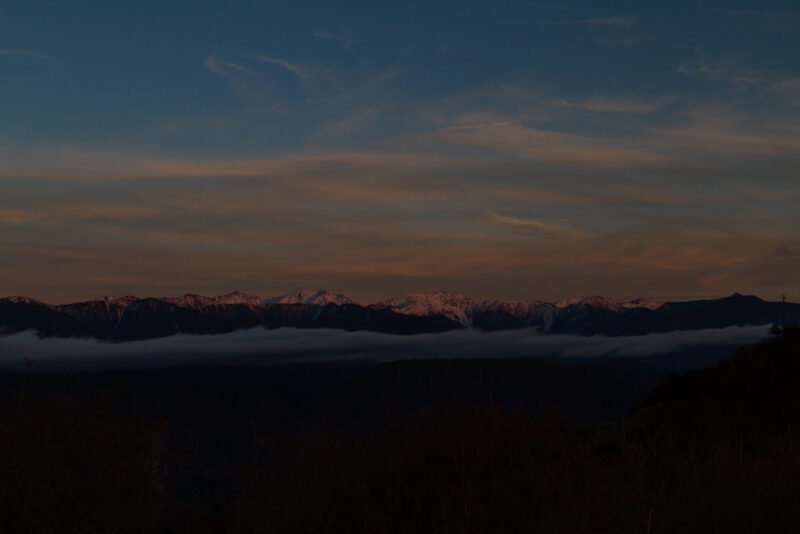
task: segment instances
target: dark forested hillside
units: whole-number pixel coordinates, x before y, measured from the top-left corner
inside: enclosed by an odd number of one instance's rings
[[[658,376],[644,368],[612,362],[564,366],[557,361],[499,360],[397,362],[381,365],[357,364],[295,365],[270,368],[192,368],[62,375],[3,374],[0,434],[3,510],[0,514],[0,532],[77,532],[89,524],[100,530],[238,532],[791,532],[800,525],[797,507],[800,480],[800,330],[776,327],[769,339],[740,351],[711,367],[670,375],[657,385]]]

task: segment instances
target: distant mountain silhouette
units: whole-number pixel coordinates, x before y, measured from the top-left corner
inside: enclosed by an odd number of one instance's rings
[[[300,291],[268,300],[238,292],[218,297],[187,294],[177,298],[104,297],[96,300],[54,306],[24,297],[0,298],[0,333],[9,334],[32,329],[41,337],[79,337],[115,341],[150,339],[181,333],[192,334],[216,334],[257,327],[327,328],[355,331],[363,330],[397,334],[433,333],[463,328],[498,330],[533,328],[545,334],[565,334],[619,336],[643,335],[650,333],[776,323],[780,321],[782,304],[736,293],[726,298],[683,302],[658,302],[639,299],[623,303],[599,296],[564,300],[556,304],[541,301],[523,302],[488,300],[481,301],[458,293],[410,294],[367,306],[358,305],[345,296],[321,291]],[[800,304],[786,303],[786,319],[791,322],[800,320]]]

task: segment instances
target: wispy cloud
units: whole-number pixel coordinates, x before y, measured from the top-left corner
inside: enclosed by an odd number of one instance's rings
[[[227,79],[233,92],[246,103],[247,114],[285,114],[289,111],[285,103],[279,99],[261,74],[250,67],[228,60],[220,58],[213,52],[205,58],[204,65],[205,69],[215,75]],[[217,125],[230,122],[230,118],[205,120],[206,124]],[[183,118],[182,122],[192,122],[192,119]],[[177,121],[172,121],[173,126],[177,125]],[[197,131],[195,127],[192,131]]]
[[[588,235],[586,231],[580,228],[572,226],[554,223],[545,222],[532,219],[526,219],[502,215],[490,211],[486,211],[485,215],[490,223],[497,225],[506,226],[521,229],[525,229],[563,236],[578,237],[584,237]]]
[[[374,75],[366,84],[368,88],[374,88],[402,75],[408,71],[408,67],[401,65],[397,65],[393,66],[390,66]]]
[[[205,58],[204,64],[205,68],[212,73],[223,77],[230,78],[236,73],[242,73],[251,76],[255,74],[253,71],[239,64],[228,61],[217,59],[216,54],[211,54]]]
[[[732,157],[765,156],[782,156],[796,159],[800,154],[800,131],[792,130],[791,125],[781,124],[774,121],[760,124],[750,124],[747,116],[735,113],[728,110],[711,108],[693,110],[685,113],[689,120],[685,123],[653,131],[649,140],[651,145],[659,147],[660,151],[682,152],[685,158],[691,157],[691,152],[698,151],[708,154]]]
[[[627,139],[611,139],[585,136],[532,127],[516,122],[513,117],[497,117],[493,122],[460,123],[456,120],[454,125],[442,128],[432,135],[423,137],[422,142],[438,141],[456,145],[481,147],[502,152],[523,158],[535,159],[560,165],[601,168],[621,168],[668,162],[672,158],[654,151],[643,140]]]
[[[4,209],[0,208],[0,223],[12,226],[19,226],[27,224],[44,224],[50,220],[47,214],[37,210]]]
[[[660,105],[656,103],[632,100],[616,99],[598,97],[581,100],[554,99],[549,102],[558,107],[573,108],[605,113],[630,113],[634,114],[643,113],[650,113],[659,109]]]
[[[720,155],[736,158],[779,156],[783,162],[781,168],[788,169],[788,161],[800,159],[800,129],[796,125],[794,103],[800,100],[800,85],[794,77],[765,76],[758,94],[720,94],[710,106],[678,96],[645,99],[629,99],[599,95],[587,97],[556,98],[546,92],[521,85],[502,85],[454,96],[424,116],[438,129],[407,144],[420,150],[448,145],[458,150],[473,148],[472,155],[507,155],[565,167],[607,169],[654,168],[679,165],[697,169],[721,164]],[[763,100],[768,109],[766,114],[751,105],[754,98]],[[572,125],[591,120],[592,128],[577,130]],[[730,162],[722,165],[730,172]],[[744,106],[741,101],[745,96],[749,99]],[[652,115],[639,118],[630,115]]]
[[[527,159],[566,169],[592,168],[597,170],[660,169],[676,165],[710,172],[714,163],[709,157],[724,156],[738,158],[772,156],[785,163],[796,161],[800,152],[800,131],[790,120],[755,122],[750,117],[727,110],[701,109],[687,113],[672,125],[659,128],[650,128],[621,136],[581,135],[526,123],[525,117],[505,116],[486,111],[448,117],[432,131],[394,142],[379,150],[346,151],[340,152],[322,149],[272,157],[168,157],[120,148],[61,146],[0,149],[0,158],[4,163],[0,171],[0,178],[57,178],[91,180],[228,176],[233,177],[262,177],[313,174],[324,169],[372,172],[381,169],[414,172],[429,172],[473,166],[487,167],[501,164],[523,164]],[[320,125],[315,134],[315,142],[369,128],[383,112],[381,108],[363,107],[342,118]],[[601,196],[596,188],[594,192],[582,190],[580,197],[588,201]],[[406,179],[415,182],[411,173]]]
[[[726,82],[742,89],[746,89],[760,84],[761,80],[757,77],[745,73],[740,69],[721,64],[711,64],[704,59],[700,59],[694,64],[682,64],[677,67],[677,72],[691,76],[700,76],[712,80]]]
[[[0,49],[0,56],[23,56],[46,60],[51,59],[51,57],[47,55],[38,52],[34,50],[26,49]]]
[[[280,67],[290,72],[302,80],[309,80],[312,76],[311,69],[302,65],[278,58],[256,53],[251,56],[259,61],[275,65]]]
[[[41,209],[41,202],[38,210],[31,207],[24,209],[6,209],[0,208],[0,223],[15,226],[29,225],[54,226],[69,221],[97,221],[102,220],[118,222],[123,221],[136,221],[159,215],[159,211],[153,207],[139,207],[124,203],[108,203],[81,201],[76,200],[68,203],[47,203],[46,209]]]
[[[358,42],[358,39],[345,34],[341,34],[326,32],[315,32],[314,37],[325,40],[335,41],[340,43],[346,48],[350,48],[354,44]]]
[[[381,112],[378,108],[369,107],[357,110],[351,115],[345,118],[323,124],[319,128],[314,137],[315,139],[336,138],[348,135],[357,131],[363,130],[373,124]]]
[[[570,24],[576,24],[590,26],[609,28],[630,28],[634,26],[635,22],[633,16],[618,16],[620,17],[598,18],[582,19],[570,20]]]
[[[771,89],[784,98],[790,103],[795,106],[800,106],[800,76],[796,76],[792,77],[785,77],[772,82]]]
[[[453,160],[444,156],[438,157],[395,152],[322,152],[314,154],[243,158],[183,157],[166,157],[117,148],[101,148],[74,146],[59,147],[36,147],[27,151],[0,149],[0,157],[5,163],[0,169],[0,178],[55,178],[89,180],[211,177],[263,177],[311,174],[327,168],[376,170],[384,168],[403,169],[411,171],[451,164]]]

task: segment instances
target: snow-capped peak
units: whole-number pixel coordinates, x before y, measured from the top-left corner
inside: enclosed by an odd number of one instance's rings
[[[186,294],[181,297],[162,299],[175,304],[181,307],[202,308],[221,305],[245,304],[252,305],[258,305],[261,301],[260,297],[243,292],[235,291],[235,292],[220,296],[210,297],[194,294]]]
[[[469,325],[471,313],[479,303],[471,297],[455,292],[440,291],[431,294],[412,293],[389,299],[374,306],[384,308],[389,308],[397,313],[420,316],[441,315],[465,325]]]
[[[48,306],[47,304],[39,300],[27,297],[19,296],[11,296],[1,299],[8,301],[19,304],[29,304],[43,306]]]
[[[580,303],[584,299],[581,297],[567,297],[555,303],[555,306],[560,309],[562,309],[572,305]]]
[[[312,304],[324,306],[330,303],[337,305],[344,305],[354,303],[351,299],[341,294],[332,293],[325,290],[300,290],[288,294],[264,300],[262,305],[273,304]]]
[[[556,307],[562,309],[573,306],[576,306],[582,308],[588,307],[593,308],[598,308],[616,312],[620,312],[624,309],[623,305],[612,299],[601,296],[589,296],[580,298],[572,297],[564,299],[556,303]]]
[[[607,309],[611,311],[620,312],[636,308],[644,308],[650,310],[655,310],[663,306],[664,302],[644,299],[640,298],[625,302],[618,302],[610,298],[599,296],[591,296],[589,297],[572,297],[563,299],[555,304],[556,308],[563,309],[572,306],[584,306]]]

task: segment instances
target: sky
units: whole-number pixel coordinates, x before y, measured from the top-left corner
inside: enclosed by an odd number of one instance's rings
[[[0,1],[0,295],[23,295],[59,303],[107,295],[169,296],[192,292],[212,295],[241,290],[267,297],[302,288],[328,288],[366,304],[407,292],[458,291],[480,298],[545,299],[600,294],[619,299],[641,297],[678,300],[724,296],[737,291],[776,300],[781,292],[800,301],[800,9],[788,2],[545,2],[518,0],[439,2],[44,2]]]

